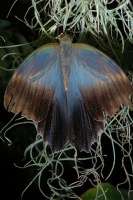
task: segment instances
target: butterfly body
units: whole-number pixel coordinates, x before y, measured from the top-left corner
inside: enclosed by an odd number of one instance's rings
[[[128,79],[123,71],[118,67],[116,63],[104,54],[91,46],[83,44],[72,44],[71,39],[67,36],[59,37],[60,45],[56,44],[51,44],[45,45],[33,52],[30,56],[25,59],[16,71],[10,81],[5,92],[4,103],[5,107],[10,111],[16,113],[21,112],[22,115],[34,121],[38,132],[42,134],[45,142],[49,143],[53,151],[61,149],[67,140],[74,144],[79,150],[88,152],[91,144],[97,139],[98,134],[104,131],[104,125],[107,114],[111,118],[119,109],[121,104],[128,106],[132,109],[133,107],[129,98],[129,94],[133,95],[133,89]]]

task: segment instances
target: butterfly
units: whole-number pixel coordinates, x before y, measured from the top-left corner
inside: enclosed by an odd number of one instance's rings
[[[126,75],[118,65],[109,57],[97,49],[91,46],[85,44],[77,43],[72,44],[72,40],[70,36],[66,34],[61,34],[59,37],[60,44],[52,43],[44,45],[36,50],[24,60],[15,72],[10,81],[6,89],[4,97],[4,105],[7,110],[14,113],[19,113],[34,122],[37,132],[43,136],[43,140],[49,144],[53,152],[61,150],[66,142],[69,141],[80,151],[84,151],[89,152],[90,147],[97,139],[98,135],[104,131],[106,116],[112,117],[120,109],[120,105],[123,104],[132,110],[133,106],[129,98],[129,94],[133,96],[133,88],[129,80]]]

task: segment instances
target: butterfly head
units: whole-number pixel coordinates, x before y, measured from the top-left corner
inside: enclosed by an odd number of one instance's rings
[[[58,37],[58,38],[60,42],[65,44],[70,43],[72,42],[72,38],[69,34],[63,33],[61,33]]]

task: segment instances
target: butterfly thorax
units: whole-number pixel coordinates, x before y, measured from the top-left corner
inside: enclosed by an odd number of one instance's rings
[[[63,77],[64,87],[67,94],[68,91],[68,83],[70,71],[71,56],[72,54],[72,44],[70,40],[68,43],[60,42],[60,59],[62,71]]]

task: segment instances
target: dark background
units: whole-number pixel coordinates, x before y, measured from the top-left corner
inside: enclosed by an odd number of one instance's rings
[[[9,146],[8,141],[3,142],[0,138],[0,199],[8,199],[8,198],[12,199],[17,200],[21,199],[21,194],[24,189],[36,174],[36,168],[23,169],[17,168],[14,163],[19,166],[23,166],[28,160],[23,160],[26,147],[34,141],[36,134],[35,129],[33,125],[26,125],[22,126],[18,126],[7,132],[7,136],[11,139],[13,143]],[[25,40],[30,42],[37,39],[38,36],[37,31],[34,31],[27,27],[26,25],[15,18],[15,15],[22,19],[23,19],[25,13],[30,5],[30,1],[27,0],[23,1],[18,1],[13,8],[7,20],[6,17],[11,6],[14,1],[12,0],[1,0],[0,5],[0,19],[10,22],[10,24],[0,26],[0,35],[6,36],[5,35],[10,30],[12,35],[9,34],[9,39],[5,42],[11,42],[15,45],[19,44],[19,40],[16,42],[16,32],[24,36]],[[5,89],[10,77],[13,73],[7,72],[4,79],[0,75],[0,130],[6,125],[13,115],[13,114],[9,113],[4,109],[3,102],[3,98]],[[111,176],[107,181],[115,185],[119,183],[125,179],[124,171],[121,168],[121,159],[122,157],[120,149],[117,149],[116,162],[115,168]],[[111,159],[112,161],[112,148],[110,142],[104,136],[102,141],[103,147],[103,151],[109,156],[105,160],[105,168],[107,171],[104,170],[105,176],[110,169],[112,164]],[[37,186],[37,182],[35,182],[28,190],[23,197],[24,200],[29,199],[40,199],[38,200],[44,199],[40,193]],[[91,186],[87,183],[85,186],[77,190],[77,193],[80,194]],[[25,54],[21,57],[25,57],[31,49],[29,50],[27,47]],[[29,20],[35,14],[31,12],[29,16]],[[70,175],[70,179],[73,179],[70,171],[66,176],[66,177]],[[128,185],[125,184],[124,187],[128,189]],[[4,73],[1,69],[0,74]],[[22,49],[19,49],[21,54]],[[9,63],[12,61],[10,60],[7,62]],[[3,44],[1,40],[1,46]]]
[[[9,143],[6,139],[4,143],[0,138],[0,199],[12,199],[17,200],[21,199],[21,194],[24,189],[32,179],[35,174],[34,169],[21,169],[15,166],[14,164],[19,166],[23,166],[27,161],[23,161],[24,157],[24,152],[27,146],[33,142],[36,134],[34,126],[24,125],[26,126],[18,126],[13,129],[7,133],[7,137],[11,139],[13,143],[9,147]],[[0,21],[0,34],[5,38],[6,36],[6,44],[0,38],[0,45],[8,45],[12,44],[17,45],[23,41],[19,41],[19,37],[16,39],[16,33],[21,34],[25,38],[26,42],[30,42],[36,39],[37,35],[29,28],[26,25],[15,18],[15,15],[22,19],[23,19],[25,13],[30,5],[30,0],[17,1],[12,10],[8,18],[6,18],[9,11],[14,1],[15,0],[0,0]],[[1,70],[0,74],[0,131],[4,127],[13,116],[12,114],[7,112],[4,108],[3,103],[4,92],[7,84],[13,72],[6,72],[5,78],[3,78],[5,72]],[[24,200],[29,199],[40,199],[38,200],[44,199],[40,193],[36,184],[33,184],[25,194],[23,197]],[[5,59],[5,62],[0,61],[0,66],[6,67],[5,65],[11,64],[11,66],[7,66],[12,69],[12,64],[13,58],[8,57],[9,60]],[[22,57],[25,57],[25,54],[28,54],[28,50],[26,45],[25,50],[18,48],[17,51],[19,50]],[[33,16],[33,14],[31,11],[29,18]],[[8,49],[5,49],[5,53],[9,53]],[[6,20],[4,25],[3,20]],[[0,54],[2,51],[0,48]]]

